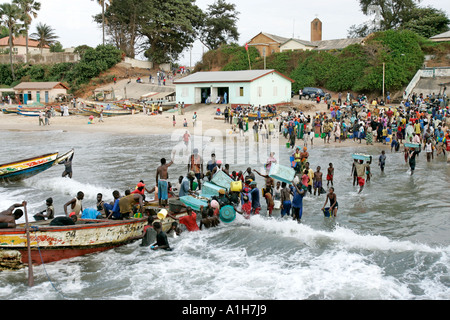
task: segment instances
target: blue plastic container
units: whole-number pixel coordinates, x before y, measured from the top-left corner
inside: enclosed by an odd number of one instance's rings
[[[220,189],[224,189],[229,190],[230,188],[231,182],[235,181],[223,171],[219,171],[217,172],[216,172],[211,180],[211,182],[223,188]]]
[[[232,206],[228,205],[221,208],[220,211],[219,217],[222,222],[227,223],[233,222],[236,216],[236,212],[234,208]]]
[[[202,192],[201,194],[202,196],[210,198],[212,196],[218,196],[219,194],[219,190],[224,189],[226,189],[222,187],[210,182],[204,182],[202,186]]]
[[[326,217],[330,217],[331,215],[330,209],[331,208],[327,207],[323,209],[324,216]]]

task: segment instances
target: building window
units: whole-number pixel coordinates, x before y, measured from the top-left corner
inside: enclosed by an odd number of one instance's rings
[[[239,87],[239,96],[242,97],[244,96],[244,87]]]

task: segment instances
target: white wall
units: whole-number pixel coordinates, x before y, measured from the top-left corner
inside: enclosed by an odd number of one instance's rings
[[[292,83],[287,79],[281,76],[276,73],[271,74],[256,80],[251,83],[251,100],[253,105],[264,105],[273,104],[286,103],[291,101],[291,93]]]
[[[183,102],[188,105],[198,103],[196,100],[196,89],[194,88],[207,87],[212,88],[211,93],[211,99],[214,104],[217,97],[217,88],[222,87],[228,87],[228,104],[232,104],[245,105],[249,104],[258,105],[262,105],[286,103],[291,101],[291,93],[292,83],[287,79],[275,73],[273,73],[258,79],[252,82],[244,82],[229,83],[227,82],[221,83],[187,84],[176,84],[176,102]],[[244,92],[243,96],[239,95],[241,86]],[[197,101],[199,99],[198,93],[199,89],[197,89]]]
[[[286,51],[299,50],[311,50],[314,48],[302,44],[298,42],[291,40],[280,46],[280,52]]]

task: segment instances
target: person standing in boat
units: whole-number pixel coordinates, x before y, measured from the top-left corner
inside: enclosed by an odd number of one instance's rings
[[[158,197],[159,205],[167,206],[168,196],[168,189],[169,191],[168,181],[169,177],[168,172],[168,168],[173,164],[173,160],[170,161],[172,162],[166,163],[166,158],[161,158],[160,163],[162,164],[157,168],[156,173],[156,184],[158,188]]]
[[[17,203],[11,206],[7,209],[1,212],[0,213],[0,229],[7,228],[15,228],[16,226],[16,220],[20,219],[23,215],[23,211],[20,209],[13,210],[16,208],[26,206],[27,202],[23,201],[22,203]]]
[[[70,204],[71,212],[75,212],[75,213],[79,219],[81,216],[81,212],[83,211],[82,202],[83,198],[84,200],[84,193],[81,191],[80,190],[77,194],[77,196],[69,201],[64,205],[64,211],[66,216],[68,216],[68,213],[67,208]]]

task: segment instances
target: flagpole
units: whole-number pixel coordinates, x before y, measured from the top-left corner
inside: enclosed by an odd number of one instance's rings
[[[249,64],[249,68],[251,71],[251,66],[250,61],[248,47],[248,43],[246,43],[245,48],[247,52],[248,60]]]

